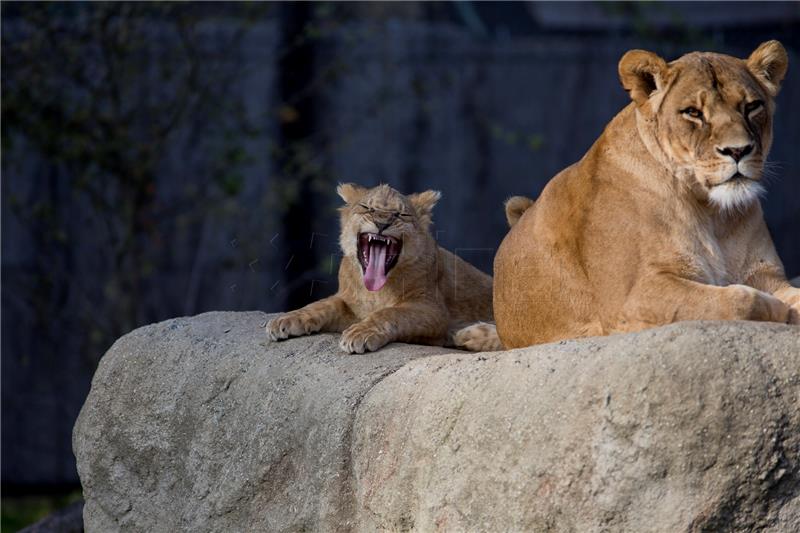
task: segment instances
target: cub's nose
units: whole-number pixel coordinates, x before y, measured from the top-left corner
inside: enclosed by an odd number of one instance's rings
[[[385,229],[391,226],[391,222],[380,222],[376,221],[374,222],[378,230],[378,234],[382,233]]]
[[[722,155],[729,156],[734,159],[734,161],[738,163],[739,161],[751,152],[753,148],[753,144],[749,144],[745,146],[735,147],[716,148],[718,152]]]

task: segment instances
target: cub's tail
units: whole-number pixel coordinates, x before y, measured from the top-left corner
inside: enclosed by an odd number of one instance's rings
[[[523,196],[514,196],[507,199],[505,203],[505,212],[509,227],[513,227],[527,209],[534,204],[534,200]]]
[[[478,322],[469,325],[458,330],[452,335],[452,342],[453,346],[462,349],[475,352],[494,351],[500,351],[504,349],[497,333],[495,323]]]

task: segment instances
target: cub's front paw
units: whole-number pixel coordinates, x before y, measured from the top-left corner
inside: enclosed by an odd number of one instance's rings
[[[345,330],[342,335],[339,345],[342,350],[349,353],[363,353],[366,351],[374,351],[386,345],[390,340],[386,334],[371,325],[360,323],[356,323]]]
[[[275,318],[269,321],[266,326],[266,331],[269,339],[273,341],[310,334],[319,329],[311,318],[299,313],[292,312]]]

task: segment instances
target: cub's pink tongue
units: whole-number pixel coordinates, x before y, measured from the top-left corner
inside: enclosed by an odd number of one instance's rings
[[[385,268],[387,251],[388,246],[376,243],[370,244],[369,260],[364,273],[364,281],[366,288],[370,291],[376,291],[382,288],[387,281]]]

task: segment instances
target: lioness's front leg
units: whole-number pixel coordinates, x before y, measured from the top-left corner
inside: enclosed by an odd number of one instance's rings
[[[273,341],[295,336],[300,336],[322,331],[340,332],[355,321],[355,316],[345,302],[339,297],[335,295],[312,303],[300,309],[284,314],[269,321],[266,326],[266,330],[269,337]]]
[[[632,292],[625,307],[626,315],[632,321],[641,321],[651,325],[664,324],[687,320],[742,320],[769,321],[787,323],[790,319],[790,308],[778,298],[767,293],[746,285],[713,286],[678,277],[672,274],[661,274],[640,283],[636,290]]]
[[[410,342],[419,342],[427,344],[442,345],[446,341],[447,325],[446,310],[432,304],[416,303],[418,304],[401,304],[397,306],[385,308],[373,313],[363,320],[350,326],[343,332],[340,344],[341,349],[349,353],[363,353],[367,351],[374,351],[393,341]]]
[[[793,287],[788,280],[781,261],[778,256],[766,225],[762,219],[753,229],[746,246],[749,253],[741,268],[746,275],[744,280],[745,284],[772,295],[779,299],[790,308],[790,316],[788,320],[789,324],[800,324],[800,289]]]
[[[793,287],[786,278],[782,266],[773,262],[763,261],[764,267],[759,269],[748,278],[746,283],[763,291],[771,294],[790,307],[790,316],[788,322],[791,324],[800,324],[800,289]],[[773,261],[777,261],[776,255]]]
[[[787,282],[785,286],[777,290],[772,294],[776,297],[789,306],[791,310],[791,315],[789,321],[790,324],[800,325],[800,288],[793,287]]]

